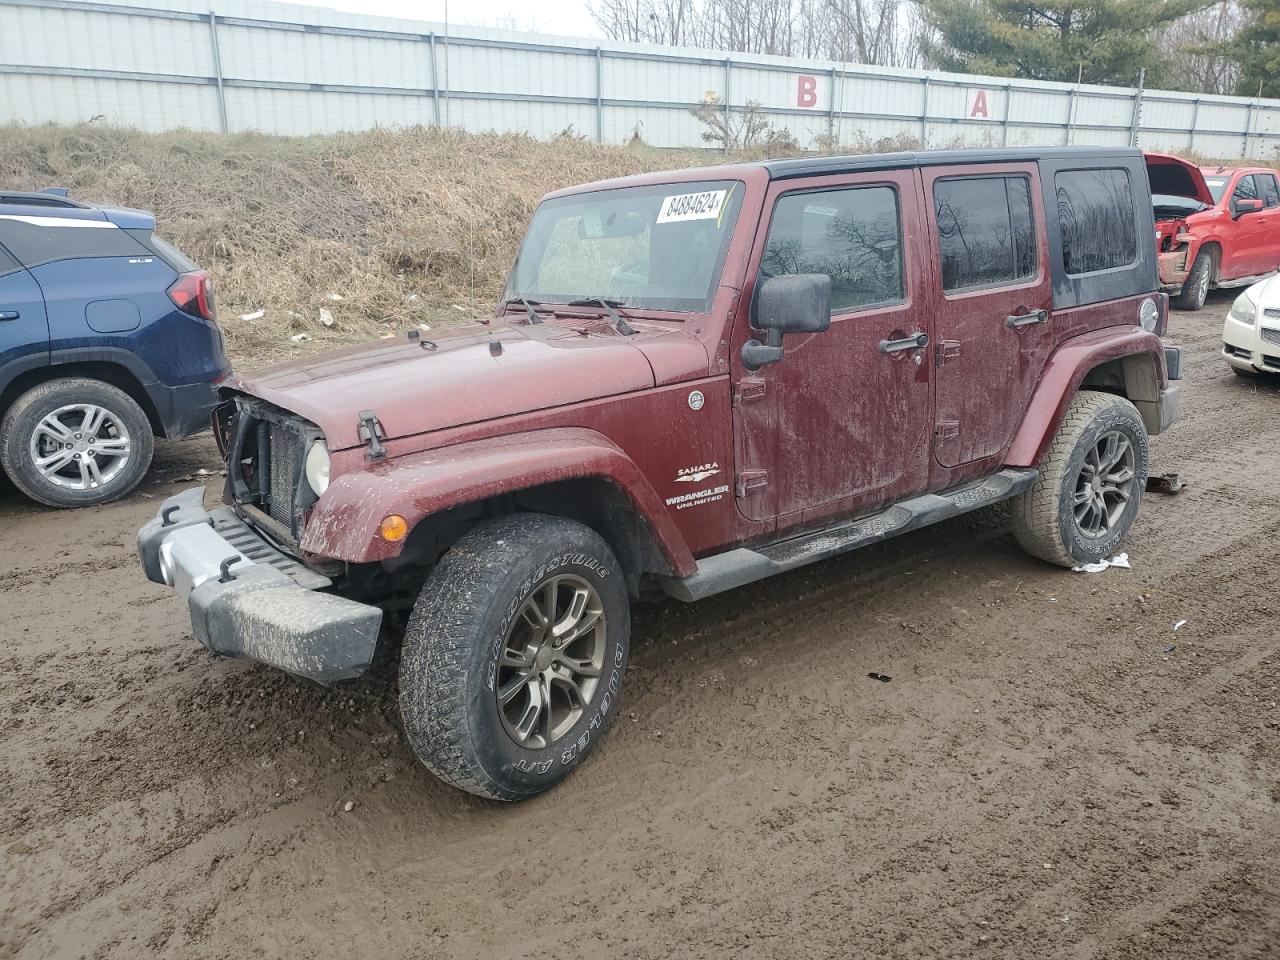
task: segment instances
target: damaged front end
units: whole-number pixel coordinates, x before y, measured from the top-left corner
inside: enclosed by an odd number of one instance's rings
[[[298,549],[306,513],[319,497],[317,477],[308,477],[307,454],[312,444],[324,444],[318,427],[277,408],[245,396],[225,402],[215,414],[215,434],[227,464],[226,505],[205,509],[203,488],[192,488],[164,501],[158,514],[138,532],[138,551],[148,579],[171,587],[187,603],[195,638],[216,654],[249,658],[325,684],[361,675],[372,661],[383,610],[328,592],[334,583],[329,575],[302,563]]]

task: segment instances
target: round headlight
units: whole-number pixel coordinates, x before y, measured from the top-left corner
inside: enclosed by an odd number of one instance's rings
[[[1241,293],[1233,303],[1229,313],[1230,318],[1242,323],[1253,325],[1255,321],[1256,306],[1247,293]]]
[[[1139,310],[1139,321],[1142,328],[1149,332],[1154,332],[1157,326],[1159,318],[1159,310],[1154,300],[1150,298],[1146,298],[1142,303]]]
[[[318,496],[322,495],[326,490],[330,481],[330,469],[331,463],[329,453],[322,441],[315,441],[310,445],[305,458],[305,477],[312,491]]]

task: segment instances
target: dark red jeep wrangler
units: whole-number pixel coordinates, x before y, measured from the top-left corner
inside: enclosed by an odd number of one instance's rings
[[[189,606],[195,636],[215,653],[249,657],[325,683],[359,675],[370,664],[384,611],[410,611],[400,656],[400,697],[406,737],[423,762],[449,783],[483,796],[519,800],[555,785],[596,746],[615,712],[629,648],[629,602],[650,586],[692,601],[1010,498],[1016,538],[1037,558],[1067,567],[1110,555],[1135,520],[1148,472],[1148,438],[1174,418],[1178,349],[1161,344],[1167,301],[1158,291],[1149,186],[1141,153],[1126,149],[1047,149],[824,157],[674,171],[576,187],[547,196],[535,214],[495,318],[427,340],[413,334],[262,372],[232,383],[215,421],[229,471],[223,504],[207,510],[200,487],[172,497],[138,535],[147,576],[173,587]]]

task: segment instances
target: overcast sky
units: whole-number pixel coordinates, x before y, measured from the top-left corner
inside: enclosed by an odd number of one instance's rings
[[[587,0],[535,0],[437,0],[312,0],[311,5],[326,6],[348,12],[442,22],[447,11],[449,23],[522,29],[573,36],[601,37],[602,33],[591,18],[587,8]]]

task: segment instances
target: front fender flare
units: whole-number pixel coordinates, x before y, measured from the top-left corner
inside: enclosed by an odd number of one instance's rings
[[[299,546],[305,553],[356,563],[383,561],[398,556],[404,542],[388,543],[377,534],[383,517],[393,513],[404,517],[411,530],[420,520],[449,508],[562,480],[596,477],[610,483],[625,495],[653,535],[655,545],[677,576],[688,576],[697,565],[661,499],[633,459],[602,434],[585,428],[551,428],[456,444],[389,460],[335,478],[309,517]]]
[[[1163,344],[1157,335],[1135,326],[1097,330],[1065,341],[1051,356],[1005,459],[1006,464],[1012,466],[1035,466],[1051,441],[1068,406],[1088,373],[1102,363],[1129,357],[1142,361],[1149,359],[1152,366],[1143,378],[1144,396],[1129,398],[1137,403],[1158,401],[1160,391],[1168,386]],[[1154,393],[1149,398],[1144,392]]]

